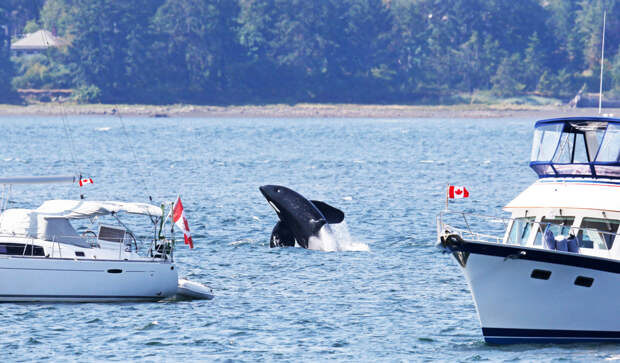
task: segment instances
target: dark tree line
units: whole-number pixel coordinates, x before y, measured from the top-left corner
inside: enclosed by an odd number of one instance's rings
[[[484,92],[501,97],[532,95],[567,98],[582,90],[597,91],[603,10],[607,10],[606,64],[605,89],[620,91],[620,3],[613,0],[317,0],[3,0],[0,4],[0,101],[8,100],[15,88],[74,88],[76,98],[85,101],[160,103],[188,102],[197,103],[347,102],[366,103],[430,103],[463,101],[469,95]],[[10,35],[39,28],[51,30],[70,41],[70,46],[40,55],[9,57]]]

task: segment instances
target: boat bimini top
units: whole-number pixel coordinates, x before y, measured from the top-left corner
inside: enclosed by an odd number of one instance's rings
[[[45,214],[47,218],[81,219],[124,212],[132,214],[144,215],[161,218],[163,213],[161,208],[150,204],[142,203],[132,203],[113,201],[95,201],[73,200],[50,200],[44,202],[40,207],[35,210],[39,213]]]
[[[600,117],[570,117],[537,121],[535,127],[530,166],[541,178],[550,177],[579,177],[620,179],[620,119]]]
[[[56,200],[45,201],[38,209],[6,209],[0,216],[0,235],[4,236],[27,237],[68,244],[88,248],[92,246],[73,227],[68,220],[72,219],[84,219],[123,212],[161,218],[163,213],[161,208],[145,203],[129,203],[113,201]]]

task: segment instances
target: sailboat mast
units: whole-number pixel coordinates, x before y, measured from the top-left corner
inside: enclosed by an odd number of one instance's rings
[[[604,11],[603,28],[602,38],[601,61],[600,79],[599,96],[599,104],[598,113],[601,114],[602,104],[602,92],[603,78],[604,56],[605,35],[606,19],[606,11]]]

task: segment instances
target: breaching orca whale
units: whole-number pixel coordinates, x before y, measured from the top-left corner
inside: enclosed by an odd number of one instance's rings
[[[307,248],[310,237],[318,237],[320,229],[324,227],[329,228],[329,224],[336,224],[344,221],[344,213],[338,209],[320,201],[310,201],[298,193],[286,187],[275,185],[266,185],[258,188],[278,215],[279,221],[275,226],[272,232],[270,240],[270,247],[295,246],[296,242],[300,247]]]

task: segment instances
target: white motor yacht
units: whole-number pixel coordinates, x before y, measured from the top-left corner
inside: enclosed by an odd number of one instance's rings
[[[568,118],[541,120],[536,123],[530,165],[540,178],[505,206],[504,210],[511,213],[511,218],[484,217],[466,213],[446,211],[438,216],[438,246],[451,254],[462,269],[472,294],[486,342],[499,344],[512,343],[620,341],[620,239],[617,234],[620,223],[620,119],[596,117],[592,118]]]
[[[179,280],[174,261],[174,241],[171,229],[169,237],[165,234],[167,218],[165,213],[166,205],[159,206],[143,203],[130,203],[114,201],[60,200],[48,200],[36,209],[4,209],[0,215],[0,301],[62,301],[85,302],[118,301],[155,301],[185,292],[187,296],[207,298],[212,297],[203,285],[195,283],[188,288],[185,280]],[[151,225],[152,235],[145,243],[139,244],[135,234],[119,219],[124,213],[146,216]],[[72,176],[34,177],[0,178],[1,185],[74,182],[76,178]],[[81,222],[93,227],[77,233],[72,224]],[[109,223],[99,222],[106,216],[113,221]],[[197,287],[200,291],[190,291],[192,287]],[[5,195],[5,205],[9,195]]]

